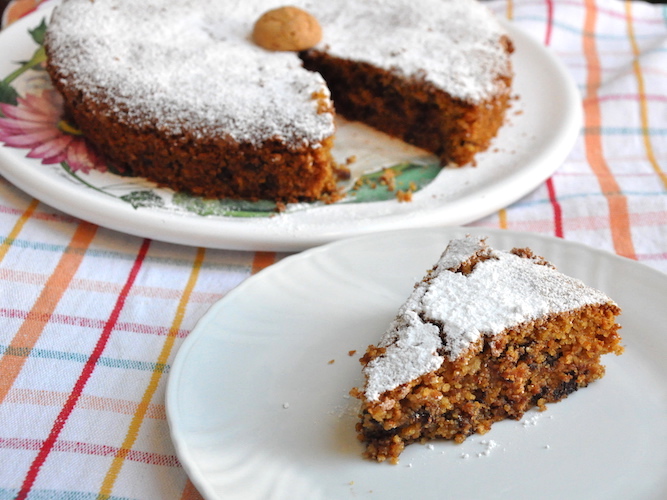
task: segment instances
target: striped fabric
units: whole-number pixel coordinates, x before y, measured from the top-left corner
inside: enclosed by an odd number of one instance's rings
[[[667,269],[667,72],[667,7],[639,2],[623,2],[615,0],[535,1],[491,2],[495,10],[551,48],[567,66],[581,91],[584,113],[584,127],[574,149],[565,163],[542,187],[510,207],[473,225],[544,233],[582,242],[646,263],[666,273]]]
[[[187,499],[200,498],[179,463],[169,439],[164,406],[165,386],[171,363],[181,343],[209,307],[242,281],[283,256],[272,253],[227,251],[177,246],[125,235],[80,221],[41,204],[0,178],[0,499]],[[585,126],[568,160],[547,182],[515,204],[471,225],[554,235],[616,252],[667,273],[667,9],[663,6],[615,0],[492,0],[488,5],[553,50],[565,62],[581,91]],[[13,1],[3,20],[9,23],[35,0]]]

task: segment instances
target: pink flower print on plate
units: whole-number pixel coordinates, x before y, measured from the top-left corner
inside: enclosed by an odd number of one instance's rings
[[[68,123],[65,118],[62,98],[53,88],[37,93],[31,93],[17,99],[18,105],[0,103],[0,110],[3,115],[0,119],[0,140],[10,147],[26,149],[30,150],[26,157],[40,159],[45,164],[67,163],[72,171],[79,171],[86,173],[93,169],[103,172],[107,170],[107,165],[88,143],[78,130]]]

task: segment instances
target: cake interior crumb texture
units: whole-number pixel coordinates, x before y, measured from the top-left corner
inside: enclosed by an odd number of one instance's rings
[[[339,200],[339,168],[333,156],[336,113],[365,123],[437,155],[443,165],[473,164],[476,153],[485,150],[503,122],[510,98],[513,73],[510,57],[513,47],[503,27],[486,7],[474,0],[424,0],[418,4],[405,0],[331,0],[324,2],[297,0],[291,3],[313,14],[323,27],[323,39],[315,48],[298,53],[269,51],[251,42],[252,25],[265,11],[283,5],[277,0],[201,0],[195,3],[184,0],[64,0],[55,9],[46,32],[47,69],[55,87],[63,97],[66,111],[87,138],[116,168],[177,190],[212,198],[268,199],[283,202]]]
[[[377,346],[370,346],[361,360],[366,381],[364,388],[351,391],[362,401],[360,421],[357,425],[359,439],[366,444],[365,457],[395,463],[406,444],[440,438],[463,442],[469,435],[487,433],[493,423],[505,419],[520,419],[531,407],[546,409],[546,404],[556,402],[603,376],[606,368],[599,362],[602,355],[623,353],[616,318],[621,309],[605,294],[559,272],[549,263],[526,248],[506,252],[493,249],[481,238],[471,236],[451,242],[436,265],[420,281]]]

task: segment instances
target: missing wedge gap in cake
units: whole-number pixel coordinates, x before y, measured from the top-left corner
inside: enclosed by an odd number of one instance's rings
[[[374,460],[395,462],[406,445],[438,438],[462,442],[470,435],[487,433],[495,422],[506,419],[518,420],[531,408],[545,409],[547,404],[557,402],[604,376],[605,368],[600,362],[602,354],[622,354],[616,316],[621,312],[618,306],[605,294],[559,272],[547,261],[526,248],[500,252],[488,246],[484,238],[468,236],[461,239],[452,240],[432,270],[418,283],[377,345],[369,347],[361,360],[365,381],[364,387],[351,392],[361,400],[360,420],[357,424],[358,437],[366,445],[365,456]]]

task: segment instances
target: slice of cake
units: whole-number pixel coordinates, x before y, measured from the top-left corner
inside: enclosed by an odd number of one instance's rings
[[[559,272],[549,263],[526,248],[505,252],[490,248],[482,237],[468,237],[451,241],[438,262],[416,286],[377,346],[370,346],[361,360],[366,381],[364,389],[351,391],[362,401],[361,420],[357,425],[360,440],[366,443],[365,456],[380,461],[389,460],[395,464],[406,444],[438,438],[452,439],[460,443],[474,433],[486,433],[494,422],[505,419],[520,419],[527,410],[559,400],[605,375],[599,358],[606,353],[622,354],[616,319],[620,308],[605,294]]]

